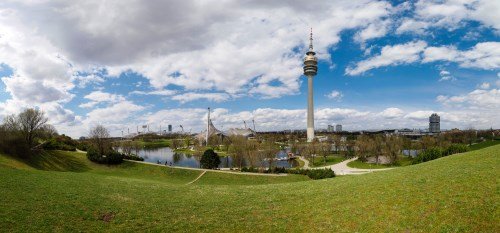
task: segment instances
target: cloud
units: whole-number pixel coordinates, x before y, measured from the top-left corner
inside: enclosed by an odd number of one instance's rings
[[[58,53],[70,67],[65,68],[71,75],[78,71],[91,71],[97,67],[106,69],[109,76],[117,76],[124,72],[132,71],[147,78],[154,89],[161,89],[170,85],[176,85],[190,92],[224,92],[230,95],[248,95],[265,98],[275,98],[299,92],[302,60],[309,26],[314,25],[316,39],[315,44],[319,59],[331,64],[331,60],[328,49],[340,42],[340,33],[345,30],[360,30],[355,40],[360,42],[387,34],[395,8],[387,1],[362,0],[358,1],[317,1],[306,6],[301,2],[226,1],[222,10],[218,1],[204,1],[160,2],[112,1],[106,2],[89,0],[84,2],[9,2],[3,5],[4,14],[0,25],[10,25],[8,33],[37,41],[37,49]],[[102,82],[102,77],[88,76],[74,79],[80,87]],[[17,69],[22,68],[6,59],[6,63]],[[21,41],[20,48],[27,46]]]
[[[381,51],[379,55],[375,56],[363,61],[359,62],[353,67],[348,67],[346,70],[346,74],[351,75],[358,75],[363,73],[371,69],[386,66],[392,66],[401,64],[410,63],[420,60],[420,54],[427,45],[427,43],[423,41],[415,41],[403,44],[391,46],[384,46]]]
[[[480,86],[479,84],[479,88],[484,89],[489,89],[490,87],[490,83],[486,82],[483,82],[483,84],[482,82]]]
[[[173,90],[156,90],[152,91],[134,91],[129,94],[144,95],[156,95],[165,96],[169,96],[173,95],[177,93],[177,91]]]
[[[461,67],[468,68],[475,68],[489,70],[500,69],[500,42],[486,42],[478,43],[473,47],[468,50],[462,51],[453,46],[428,47],[425,41],[416,41],[403,44],[384,46],[379,54],[359,62],[354,66],[348,67],[345,71],[347,75],[359,75],[369,70],[381,67],[398,65],[403,64],[408,64],[416,62],[426,63],[438,61],[446,61],[458,63]],[[444,80],[453,80],[447,75]]]
[[[387,118],[398,118],[403,116],[404,112],[404,111],[398,108],[388,108],[378,114],[381,116]]]
[[[99,104],[100,103],[116,103],[118,102],[125,101],[125,99],[122,95],[112,94],[100,91],[94,91],[84,97],[86,99],[91,100],[92,101],[79,105],[79,107],[84,108],[91,108]]]
[[[445,28],[451,31],[461,27],[465,22],[470,20],[479,22],[498,31],[500,30],[500,16],[498,13],[500,10],[500,4],[498,1],[484,0],[420,0],[414,4],[414,13],[412,18],[406,17],[408,18],[403,19],[396,31],[398,34],[410,32],[422,34],[426,32],[431,28]]]
[[[456,81],[456,78],[453,77],[450,72],[445,70],[441,70],[439,74],[440,76],[439,82],[444,81]]]
[[[478,89],[464,95],[450,96],[440,95],[435,99],[441,103],[448,106],[462,107],[466,107],[470,109],[492,110],[496,110],[500,111],[500,89],[485,90]]]
[[[184,103],[196,100],[203,99],[216,102],[222,102],[227,100],[231,97],[228,94],[224,93],[184,93],[182,94],[173,96],[171,100],[176,100],[182,103]]]
[[[343,98],[343,94],[340,91],[334,90],[333,91],[329,93],[326,95],[325,96],[330,99],[339,101]]]

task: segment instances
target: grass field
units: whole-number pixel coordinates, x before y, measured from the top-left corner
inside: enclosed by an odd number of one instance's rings
[[[398,164],[394,165],[387,164],[380,164],[366,163],[359,160],[355,160],[348,163],[347,162],[347,166],[354,168],[367,169],[378,169],[396,167],[406,166],[411,165],[412,160],[411,158],[406,156],[399,157]]]
[[[313,167],[325,166],[332,165],[343,161],[346,159],[342,156],[338,155],[330,155],[326,157],[326,164],[324,157],[320,156],[314,158],[314,163],[310,158],[311,164],[309,164]]]
[[[268,177],[238,175],[208,172],[192,185],[185,185],[198,176],[200,172],[127,162],[119,166],[111,167],[92,164],[85,160],[83,154],[57,152],[56,158],[45,158],[36,163],[38,167],[4,156],[0,156],[0,231],[26,232],[31,231],[100,231],[123,232],[150,231],[201,231],[224,232],[246,231],[253,232],[468,232],[499,232],[499,180],[500,144],[480,150],[446,157],[421,164],[357,176],[346,176],[314,181],[310,180],[302,181],[296,176],[275,177],[279,182]],[[44,160],[64,158],[68,156],[70,161],[50,162]],[[59,171],[52,171],[57,166]]]
[[[169,147],[171,144],[171,139],[161,139],[157,140],[149,141],[137,140],[137,141],[141,147],[146,148],[154,148]]]
[[[481,149],[492,146],[500,144],[500,139],[498,139],[491,141],[491,140],[478,143],[474,144],[470,146],[469,145],[469,150],[472,151]]]

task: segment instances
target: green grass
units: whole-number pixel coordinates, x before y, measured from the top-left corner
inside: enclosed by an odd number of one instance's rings
[[[154,148],[169,147],[171,144],[171,139],[158,139],[160,140],[146,141],[138,140],[139,145],[143,147],[144,148]]]
[[[336,164],[341,162],[345,160],[346,159],[342,156],[336,155],[330,155],[326,157],[326,164],[324,157],[320,156],[318,156],[314,158],[314,162],[313,163],[311,159],[308,161],[312,162],[309,164],[313,167],[315,167],[326,166]]]
[[[86,170],[64,172],[40,170],[5,156],[0,156],[0,229],[15,232],[68,232],[81,231],[86,232],[107,231],[116,232],[171,231],[194,232],[200,231],[219,232],[449,232],[496,232],[500,231],[499,182],[500,144],[477,151],[453,155],[428,162],[396,169],[354,176],[344,176],[323,180],[267,184],[261,180],[254,183],[240,180],[242,175],[223,174],[226,178],[211,174],[188,186],[183,182],[199,176],[199,171],[170,169],[158,166],[126,163],[117,167],[100,166],[81,161]],[[101,220],[103,215],[113,216],[109,222]],[[258,185],[224,185],[237,183]],[[259,177],[244,177],[251,180]],[[77,157],[81,155],[67,154]]]
[[[470,147],[469,145],[469,150],[472,151],[481,149],[492,146],[500,144],[500,139],[498,139],[491,141],[492,140],[485,141],[471,145]]]
[[[403,157],[400,157],[397,164],[380,164],[366,163],[359,160],[355,160],[348,163],[347,164],[348,167],[363,169],[379,169],[395,167],[406,166],[411,165],[412,160],[411,158],[406,156],[401,156]]]

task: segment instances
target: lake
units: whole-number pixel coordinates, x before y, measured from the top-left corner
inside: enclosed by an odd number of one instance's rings
[[[200,157],[184,153],[174,152],[171,148],[167,147],[162,148],[148,149],[143,149],[139,151],[138,156],[144,158],[144,162],[155,163],[155,164],[159,162],[163,164],[167,163],[169,165],[184,167],[199,168],[200,166],[199,161]],[[238,167],[235,165],[233,165],[233,159],[230,155],[226,157],[220,157],[221,163],[218,168],[225,168]],[[288,161],[275,161],[274,165],[278,167],[284,167],[289,168],[298,166],[298,162],[294,160],[290,160]],[[275,156],[278,158],[286,157],[286,151],[282,150]],[[267,161],[261,161],[261,166],[266,167],[269,165]],[[248,167],[250,163],[244,160],[243,165]]]

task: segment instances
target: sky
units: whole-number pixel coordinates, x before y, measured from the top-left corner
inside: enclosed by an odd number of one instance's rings
[[[214,125],[222,130],[239,127],[254,120],[257,131],[265,131],[306,128],[307,82],[302,73],[302,60],[308,48],[310,27],[313,31],[314,49],[317,53],[319,70],[314,82],[315,129],[326,129],[328,124],[342,124],[344,130],[411,128],[428,129],[428,117],[434,112],[441,115],[441,129],[500,128],[500,1],[488,0],[392,1],[359,0],[317,1],[240,1],[232,0],[134,1],[130,0],[78,1],[15,1],[5,0],[0,3],[0,119],[31,107],[42,109],[59,132],[74,137],[86,136],[92,126],[101,124],[108,128],[113,136],[136,131],[137,126],[149,125],[151,131],[165,129],[170,123],[177,132],[182,124],[185,131],[196,133],[203,129],[208,107],[213,110],[211,114]]]

